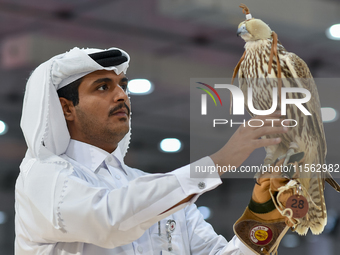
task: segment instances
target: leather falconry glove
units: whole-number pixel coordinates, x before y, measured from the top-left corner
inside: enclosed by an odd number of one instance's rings
[[[304,153],[293,154],[285,169],[291,169],[286,173],[281,172],[282,166],[284,159],[279,160],[266,170],[268,171],[262,174],[260,178],[258,178],[253,190],[252,197],[242,216],[238,219],[234,225],[234,232],[243,243],[254,252],[259,255],[266,254],[277,254],[277,250],[281,240],[291,226],[292,227],[296,222],[291,216],[292,211],[279,211],[277,207],[281,206],[285,209],[287,200],[294,195],[294,188],[287,188],[281,191],[278,200],[277,198],[279,189],[282,187],[287,187],[287,185],[291,180],[293,167],[302,160]]]

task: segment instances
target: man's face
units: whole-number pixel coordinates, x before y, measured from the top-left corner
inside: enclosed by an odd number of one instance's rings
[[[117,144],[125,135],[129,130],[130,104],[127,94],[127,86],[128,80],[123,73],[116,75],[114,71],[99,70],[91,73],[85,76],[84,77],[78,89],[79,95],[79,104],[74,107],[75,111],[74,122],[74,130],[76,130],[76,139],[99,147],[108,151],[114,149]]]

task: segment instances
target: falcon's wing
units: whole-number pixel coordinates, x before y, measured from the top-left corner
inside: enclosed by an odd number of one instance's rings
[[[306,63],[294,53],[287,53],[286,63],[292,74],[293,78],[299,78],[297,82],[298,82],[300,86],[307,89],[311,94],[311,100],[305,105],[309,112],[311,112],[313,116],[311,125],[313,125],[314,133],[318,135],[319,139],[318,138],[319,144],[318,144],[320,158],[321,157],[325,158],[327,151],[325,135],[321,115],[321,109],[318,91],[317,92],[317,87]],[[333,178],[329,172],[323,174],[323,176],[328,183],[337,191],[340,192],[340,186]]]
[[[307,65],[303,60],[293,53],[288,53],[286,60],[286,63],[294,79],[298,78],[296,81],[301,87],[307,89],[311,94],[311,99],[305,105],[309,112],[312,114],[313,118],[311,117],[312,123],[308,123],[314,129],[314,133],[319,136],[319,145],[318,143],[320,155],[323,159],[326,157],[327,148],[326,147],[326,141],[322,122],[321,113],[321,109],[318,91],[317,92],[317,87]]]

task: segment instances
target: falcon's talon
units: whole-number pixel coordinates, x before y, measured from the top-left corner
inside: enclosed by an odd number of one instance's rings
[[[291,179],[291,177],[286,173],[282,173],[281,176],[282,178]]]
[[[276,159],[275,163],[276,163],[286,157],[286,154],[280,156]]]
[[[289,148],[285,156],[285,159],[283,163],[283,167],[286,167],[288,163],[291,156],[295,154],[295,150],[293,148]]]
[[[281,160],[279,156],[274,162],[273,166],[274,164],[274,166]]]

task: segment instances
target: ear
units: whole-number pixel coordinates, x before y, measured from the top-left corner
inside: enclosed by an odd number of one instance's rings
[[[75,108],[72,102],[72,101],[66,99],[66,98],[61,97],[59,98],[61,105],[66,121],[73,121],[75,116]]]

